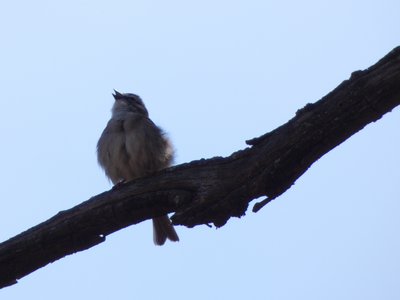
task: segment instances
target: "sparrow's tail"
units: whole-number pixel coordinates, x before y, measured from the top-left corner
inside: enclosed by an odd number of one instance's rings
[[[168,216],[166,214],[165,216],[157,217],[158,218],[153,218],[153,237],[155,245],[159,245],[160,246],[164,244],[167,238],[172,241],[177,242],[175,241],[179,241],[179,238]]]

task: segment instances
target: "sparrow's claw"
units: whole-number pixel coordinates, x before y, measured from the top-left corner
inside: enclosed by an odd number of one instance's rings
[[[124,180],[126,179],[122,179],[116,183],[113,187],[112,189],[115,189],[119,187],[128,181]]]

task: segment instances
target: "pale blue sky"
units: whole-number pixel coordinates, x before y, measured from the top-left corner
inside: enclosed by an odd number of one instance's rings
[[[4,240],[111,187],[96,161],[95,144],[110,115],[113,89],[141,94],[153,120],[168,132],[177,150],[176,164],[219,155],[227,155],[246,146],[244,141],[273,129],[293,117],[297,109],[320,98],[350,76],[352,71],[367,68],[400,43],[400,1],[173,1],[39,1],[11,1],[0,3],[0,79],[2,116],[0,120],[0,133],[3,142],[0,154],[1,178],[0,240]],[[18,284],[0,291],[0,299],[212,299],[400,299],[400,293],[400,211],[399,196],[400,110],[396,109],[323,157],[285,194],[256,214],[249,212],[242,219],[231,219],[226,226],[217,230],[202,226],[191,229],[177,227],[182,242],[161,247],[153,246],[150,221],[128,228],[107,237],[107,241],[101,245],[58,261],[22,279]]]

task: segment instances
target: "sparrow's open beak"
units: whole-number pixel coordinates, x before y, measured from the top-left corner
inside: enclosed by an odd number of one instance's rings
[[[114,89],[114,94],[112,94],[115,100],[119,100],[123,98],[123,95]]]

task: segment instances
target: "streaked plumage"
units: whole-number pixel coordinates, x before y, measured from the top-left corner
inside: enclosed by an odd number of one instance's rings
[[[124,181],[128,181],[140,177],[146,176],[171,165],[173,158],[173,150],[169,140],[165,136],[164,132],[149,119],[148,112],[143,102],[140,97],[134,94],[122,94],[115,91],[114,97],[115,101],[112,110],[112,116],[102,134],[97,145],[98,162],[103,168],[108,178],[115,184]],[[173,241],[178,241],[179,239],[167,215],[153,219],[153,231],[154,241],[156,245],[163,245],[167,238]]]

